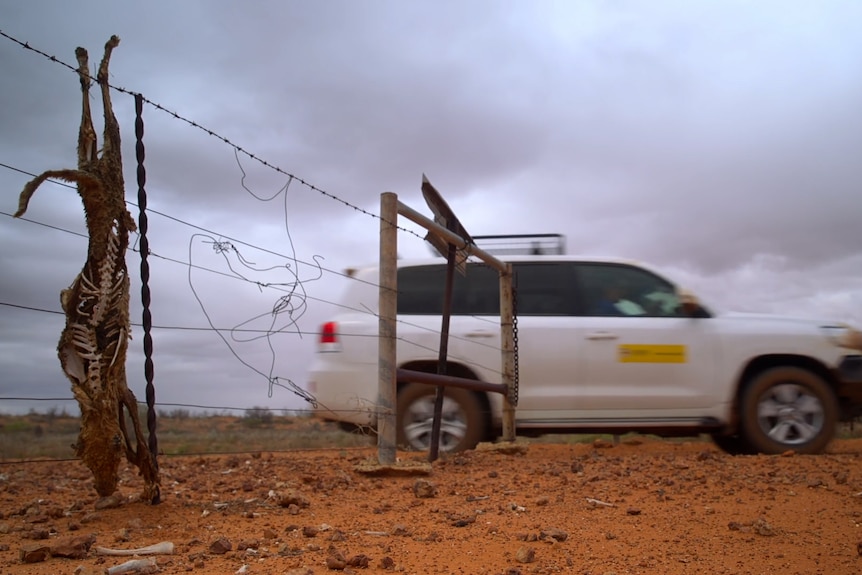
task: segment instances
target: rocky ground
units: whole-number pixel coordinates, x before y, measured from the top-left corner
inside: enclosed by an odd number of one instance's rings
[[[377,456],[373,448],[161,458],[163,502],[155,507],[136,501],[143,484],[132,468],[125,469],[118,497],[100,501],[92,488],[91,474],[79,463],[0,463],[0,574],[98,574],[132,559],[144,560],[143,572],[178,573],[318,574],[329,573],[595,574],[854,574],[862,571],[862,439],[836,440],[827,454],[816,456],[727,456],[707,442],[674,442],[635,437],[618,444],[532,444],[521,455],[474,450],[434,463],[427,475],[376,476],[364,472],[362,465]],[[99,548],[130,549],[168,542],[173,553],[133,557],[102,555]],[[404,468],[419,456],[402,453]]]

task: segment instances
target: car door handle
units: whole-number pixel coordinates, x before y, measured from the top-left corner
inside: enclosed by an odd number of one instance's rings
[[[488,331],[479,331],[477,332],[469,332],[465,334],[465,337],[472,338],[489,338],[494,337],[495,333]]]
[[[598,331],[594,332],[591,332],[586,335],[586,339],[591,340],[613,340],[618,339],[618,335],[611,332],[603,331]]]

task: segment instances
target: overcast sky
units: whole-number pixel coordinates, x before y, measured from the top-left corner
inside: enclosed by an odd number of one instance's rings
[[[380,192],[390,191],[427,214],[418,188],[425,172],[473,235],[554,232],[567,235],[569,253],[624,256],[654,263],[717,307],[847,320],[862,326],[862,161],[862,34],[862,4],[848,1],[643,2],[381,1],[38,1],[0,0],[0,30],[73,66],[76,46],[86,47],[94,64],[112,33],[122,40],[111,61],[111,81],[210,129],[285,171],[364,210],[378,214]],[[279,195],[289,178],[235,153],[231,147],[149,105],[144,110],[148,202],[150,213],[152,315],[157,327],[284,329],[280,334],[227,344],[211,331],[154,329],[156,401],[235,407],[304,408],[296,394],[267,384],[269,374],[304,385],[318,325],[333,315],[345,280],[333,272],[377,258],[379,221],[294,181]],[[12,306],[60,311],[59,292],[74,279],[86,258],[87,239],[11,217],[29,173],[75,167],[81,91],[72,71],[8,40],[0,38],[0,176],[0,397],[72,397],[54,352],[64,317]],[[46,182],[32,198],[26,218],[78,233],[86,232],[80,200],[74,189]],[[133,99],[115,91],[113,97],[123,136],[127,201],[136,202]],[[128,360],[130,386],[143,401],[142,331],[135,327]],[[75,403],[0,400],[0,413],[62,407],[76,412]],[[406,257],[430,254],[419,238],[401,232],[398,251]],[[130,252],[134,322],[140,317],[139,255]],[[289,292],[288,309],[273,319],[272,310]],[[93,91],[94,115],[101,133],[101,104]],[[229,236],[237,251],[218,252]],[[227,277],[236,273],[258,285]]]

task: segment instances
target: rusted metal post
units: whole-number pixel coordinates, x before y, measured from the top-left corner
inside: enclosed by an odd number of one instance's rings
[[[379,309],[378,405],[377,410],[378,444],[378,461],[380,465],[394,465],[396,456],[396,336],[397,292],[397,236],[398,198],[394,192],[381,193],[380,230]]]
[[[448,344],[455,268],[456,247],[449,243],[447,259],[447,270],[445,284],[437,369],[437,374],[445,377],[448,373],[447,365],[448,361]],[[445,386],[437,385],[432,423],[432,432],[428,461],[432,462],[436,461],[439,455],[439,448],[440,432],[445,390]]]
[[[512,400],[516,397],[514,374],[515,367],[514,362],[514,339],[513,296],[512,285],[513,273],[511,264],[506,264],[506,271],[500,273],[499,278],[500,293],[501,353],[502,381],[507,387],[509,391],[504,397],[503,409],[502,434],[503,441],[513,442],[516,436],[515,421],[515,405]]]

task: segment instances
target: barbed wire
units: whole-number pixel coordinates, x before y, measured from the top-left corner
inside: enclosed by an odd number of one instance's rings
[[[153,213],[194,229],[218,236],[223,241],[233,242],[279,257],[289,260],[289,256],[211,230],[159,211],[147,208],[149,213]],[[180,265],[197,269],[241,281],[246,281],[259,287],[280,290],[280,286],[273,284],[272,285],[242,278],[232,274],[162,255],[150,250],[151,256]],[[324,267],[316,259],[314,264],[296,259],[296,263],[310,266],[343,278],[365,284],[378,289],[380,288],[379,284]],[[353,312],[371,315],[379,318],[378,314],[367,308],[359,308],[309,295],[305,295],[307,300],[315,301]],[[20,220],[85,238],[85,234],[80,233],[27,218],[21,217]],[[450,334],[450,338],[477,346],[498,350],[500,348],[483,342]],[[439,335],[439,330],[397,318],[397,323]],[[0,167],[4,167],[26,175],[36,176],[27,171],[0,162]],[[48,179],[48,181],[74,190],[75,187],[63,182]],[[472,316],[487,322],[496,323],[492,320],[478,316]],[[13,214],[0,210],[0,214],[13,218]],[[498,374],[499,370],[489,368],[485,366],[478,366]],[[133,251],[137,251],[136,244],[129,247]],[[233,328],[218,328],[224,331],[229,331]],[[399,339],[408,343],[414,343],[400,337]],[[305,335],[317,332],[301,332]],[[208,329],[206,328],[187,328],[191,329]],[[126,203],[135,206],[131,201]],[[160,329],[168,329],[164,326]]]
[[[147,213],[156,215],[196,230],[217,236],[225,240],[252,248],[271,255],[294,261],[298,264],[313,266],[325,272],[348,279],[380,288],[377,283],[354,277],[344,272],[321,265],[317,258],[314,263],[305,261],[226,235],[154,209],[147,207]],[[21,216],[17,219],[85,238],[89,238],[86,234],[51,225]],[[38,177],[35,173],[0,162],[0,167],[32,177]],[[46,182],[76,190],[75,186],[61,181],[49,178]],[[155,253],[151,250],[148,254],[172,261],[177,261]],[[0,214],[13,218],[13,214],[0,210]],[[138,252],[136,239],[135,243],[129,248],[133,251]],[[136,203],[126,200],[126,204],[138,208]],[[138,239],[140,234],[134,233]]]
[[[294,180],[311,190],[364,214],[387,223],[424,241],[422,236],[411,230],[385,220],[380,216],[353,204],[265,160],[259,156],[234,143],[224,136],[160,104],[130,90],[108,83],[110,88],[119,92],[138,97],[145,103],[170,116],[204,132],[232,148],[236,162],[242,174],[240,184],[246,192],[261,201],[270,201],[284,193],[285,227],[292,253],[290,256],[223,236],[155,210],[147,211],[206,232],[211,235],[193,234],[189,241],[189,262],[184,262],[149,252],[147,254],[187,266],[190,287],[209,324],[209,331],[215,331],[236,358],[244,365],[268,380],[270,398],[274,386],[279,386],[290,390],[317,407],[315,399],[291,380],[274,375],[275,349],[270,338],[275,334],[288,331],[302,336],[305,332],[299,329],[298,322],[307,309],[308,295],[302,282],[320,280],[324,271],[380,287],[370,282],[324,268],[320,262],[322,256],[312,256],[313,263],[301,262],[297,259],[287,219],[288,213],[287,204],[290,185]],[[257,315],[231,328],[217,329],[193,284],[192,275],[194,269],[202,269],[254,284],[261,288],[281,289],[287,294],[280,297],[267,313]],[[246,173],[239,156],[244,156],[286,177],[286,184],[270,196],[258,195],[246,186]],[[271,355],[269,369],[263,371],[243,359],[222,332],[228,333],[234,343],[247,343],[265,337]],[[201,237],[205,237],[215,253],[223,257],[230,272],[221,272],[196,265],[192,258],[192,242]],[[291,264],[256,270],[253,263],[242,255],[234,242],[289,260],[298,267],[291,270]],[[234,267],[229,257],[235,257],[236,264],[254,272],[285,270],[293,277],[287,282],[255,282]],[[0,30],[0,35],[24,48],[65,67],[77,75],[81,73],[77,68]],[[317,277],[306,280],[300,278],[299,267],[301,263],[316,268]],[[264,330],[252,330],[244,327],[267,316],[271,319],[269,328]],[[87,238],[85,234],[77,233],[26,218],[28,222]],[[35,175],[6,164],[0,164],[6,168],[35,177]],[[1,302],[5,305],[37,311],[51,311]],[[433,351],[430,347],[399,337],[402,341]],[[278,326],[278,317],[285,313],[289,318],[284,325]],[[482,345],[494,349],[500,349],[494,346],[462,338],[474,345]],[[260,334],[247,339],[239,339],[236,334]],[[435,334],[439,331],[419,326]],[[136,252],[137,242],[129,248]],[[71,185],[53,182],[74,189]],[[340,305],[327,300],[327,304]],[[183,328],[205,330],[207,328]]]
[[[399,226],[396,222],[386,221],[379,215],[362,208],[299,177],[282,169],[259,156],[234,143],[226,137],[202,125],[195,121],[185,117],[161,104],[151,100],[139,93],[107,82],[110,88],[118,92],[133,96],[139,95],[143,102],[166,114],[191,126],[222,142],[232,148],[236,154],[241,154],[280,174],[298,182],[310,190],[363,214],[387,223],[406,233],[413,235],[424,240],[422,236],[412,230]],[[26,50],[37,54],[78,74],[78,68],[25,42],[14,37],[0,29],[0,36],[4,37]],[[96,78],[87,75],[91,81],[99,82]]]

